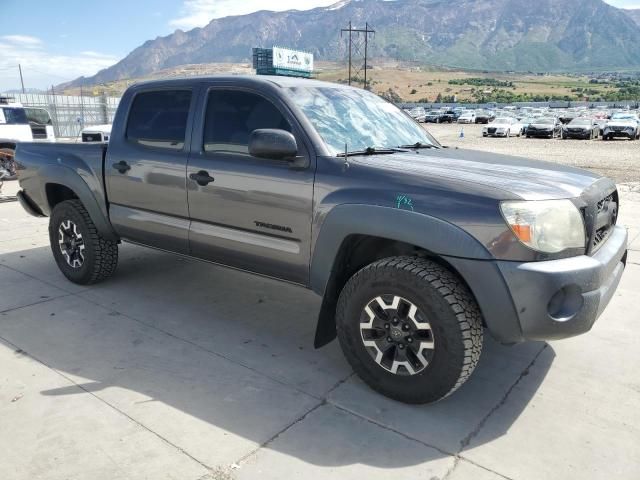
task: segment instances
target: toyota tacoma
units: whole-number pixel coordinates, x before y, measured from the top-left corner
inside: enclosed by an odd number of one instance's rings
[[[620,202],[614,182],[590,172],[555,164],[460,149],[444,148],[423,128],[395,106],[368,91],[306,79],[233,76],[156,81],[130,86],[121,100],[108,144],[18,144],[17,157],[21,205],[34,216],[49,216],[49,236],[54,260],[69,281],[85,285],[105,280],[115,272],[120,242],[131,242],[286,281],[312,290],[323,298],[317,321],[315,347],[320,347],[338,338],[345,355],[356,373],[377,392],[407,403],[430,403],[449,396],[467,380],[479,361],[485,331],[503,344],[570,337],[589,331],[613,296],[626,265],[627,231],[616,223]]]

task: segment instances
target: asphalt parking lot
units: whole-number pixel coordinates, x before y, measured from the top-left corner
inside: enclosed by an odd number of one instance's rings
[[[433,406],[405,406],[375,394],[353,375],[335,342],[319,352],[311,348],[319,300],[303,289],[130,245],[122,246],[118,271],[111,280],[88,289],[69,284],[56,269],[48,247],[47,220],[29,217],[16,202],[0,203],[0,478],[9,480],[132,479],[282,479],[286,478],[395,479],[640,479],[640,342],[638,293],[640,289],[640,194],[635,183],[625,183],[620,221],[629,228],[631,249],[627,271],[611,304],[590,334],[564,341],[501,346],[488,339],[476,375],[453,396]],[[457,126],[431,126],[432,131],[450,145],[523,152],[520,146],[535,140],[475,138],[467,126],[465,139],[457,139]],[[579,147],[599,164],[599,151]],[[6,182],[3,193],[15,192],[16,182]],[[617,145],[608,145],[618,158]],[[639,151],[640,141],[629,145]]]

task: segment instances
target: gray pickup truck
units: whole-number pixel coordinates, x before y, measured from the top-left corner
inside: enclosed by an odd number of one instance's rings
[[[364,90],[306,79],[233,76],[157,81],[135,85],[124,93],[108,144],[19,144],[17,151],[20,203],[30,214],[50,217],[49,235],[55,263],[70,281],[86,285],[106,279],[116,271],[119,242],[127,241],[286,281],[312,290],[323,298],[316,329],[315,347],[321,347],[337,337],[354,371],[375,390],[409,404],[434,402],[451,394],[469,378],[479,360],[485,329],[501,343],[564,338],[589,331],[612,297],[626,266],[627,231],[616,223],[620,199],[613,181],[582,170],[537,161],[444,147],[399,108]]]

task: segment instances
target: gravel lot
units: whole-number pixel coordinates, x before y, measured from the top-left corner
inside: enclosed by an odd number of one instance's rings
[[[591,170],[614,179],[619,184],[623,184],[622,189],[640,190],[640,141],[631,141],[622,139],[606,142],[600,139],[591,141],[575,140],[510,138],[482,138],[482,125],[427,124],[425,128],[446,146],[494,152],[502,154],[514,155],[560,163]],[[464,138],[460,138],[460,130],[464,128]]]

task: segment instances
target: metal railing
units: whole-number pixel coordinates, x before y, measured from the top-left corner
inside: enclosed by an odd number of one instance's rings
[[[17,102],[21,103],[24,107],[42,108],[47,110],[51,117],[56,138],[71,138],[78,137],[82,129],[88,126],[112,123],[120,98],[102,95],[95,97],[24,93],[26,94],[1,94],[13,98]]]

